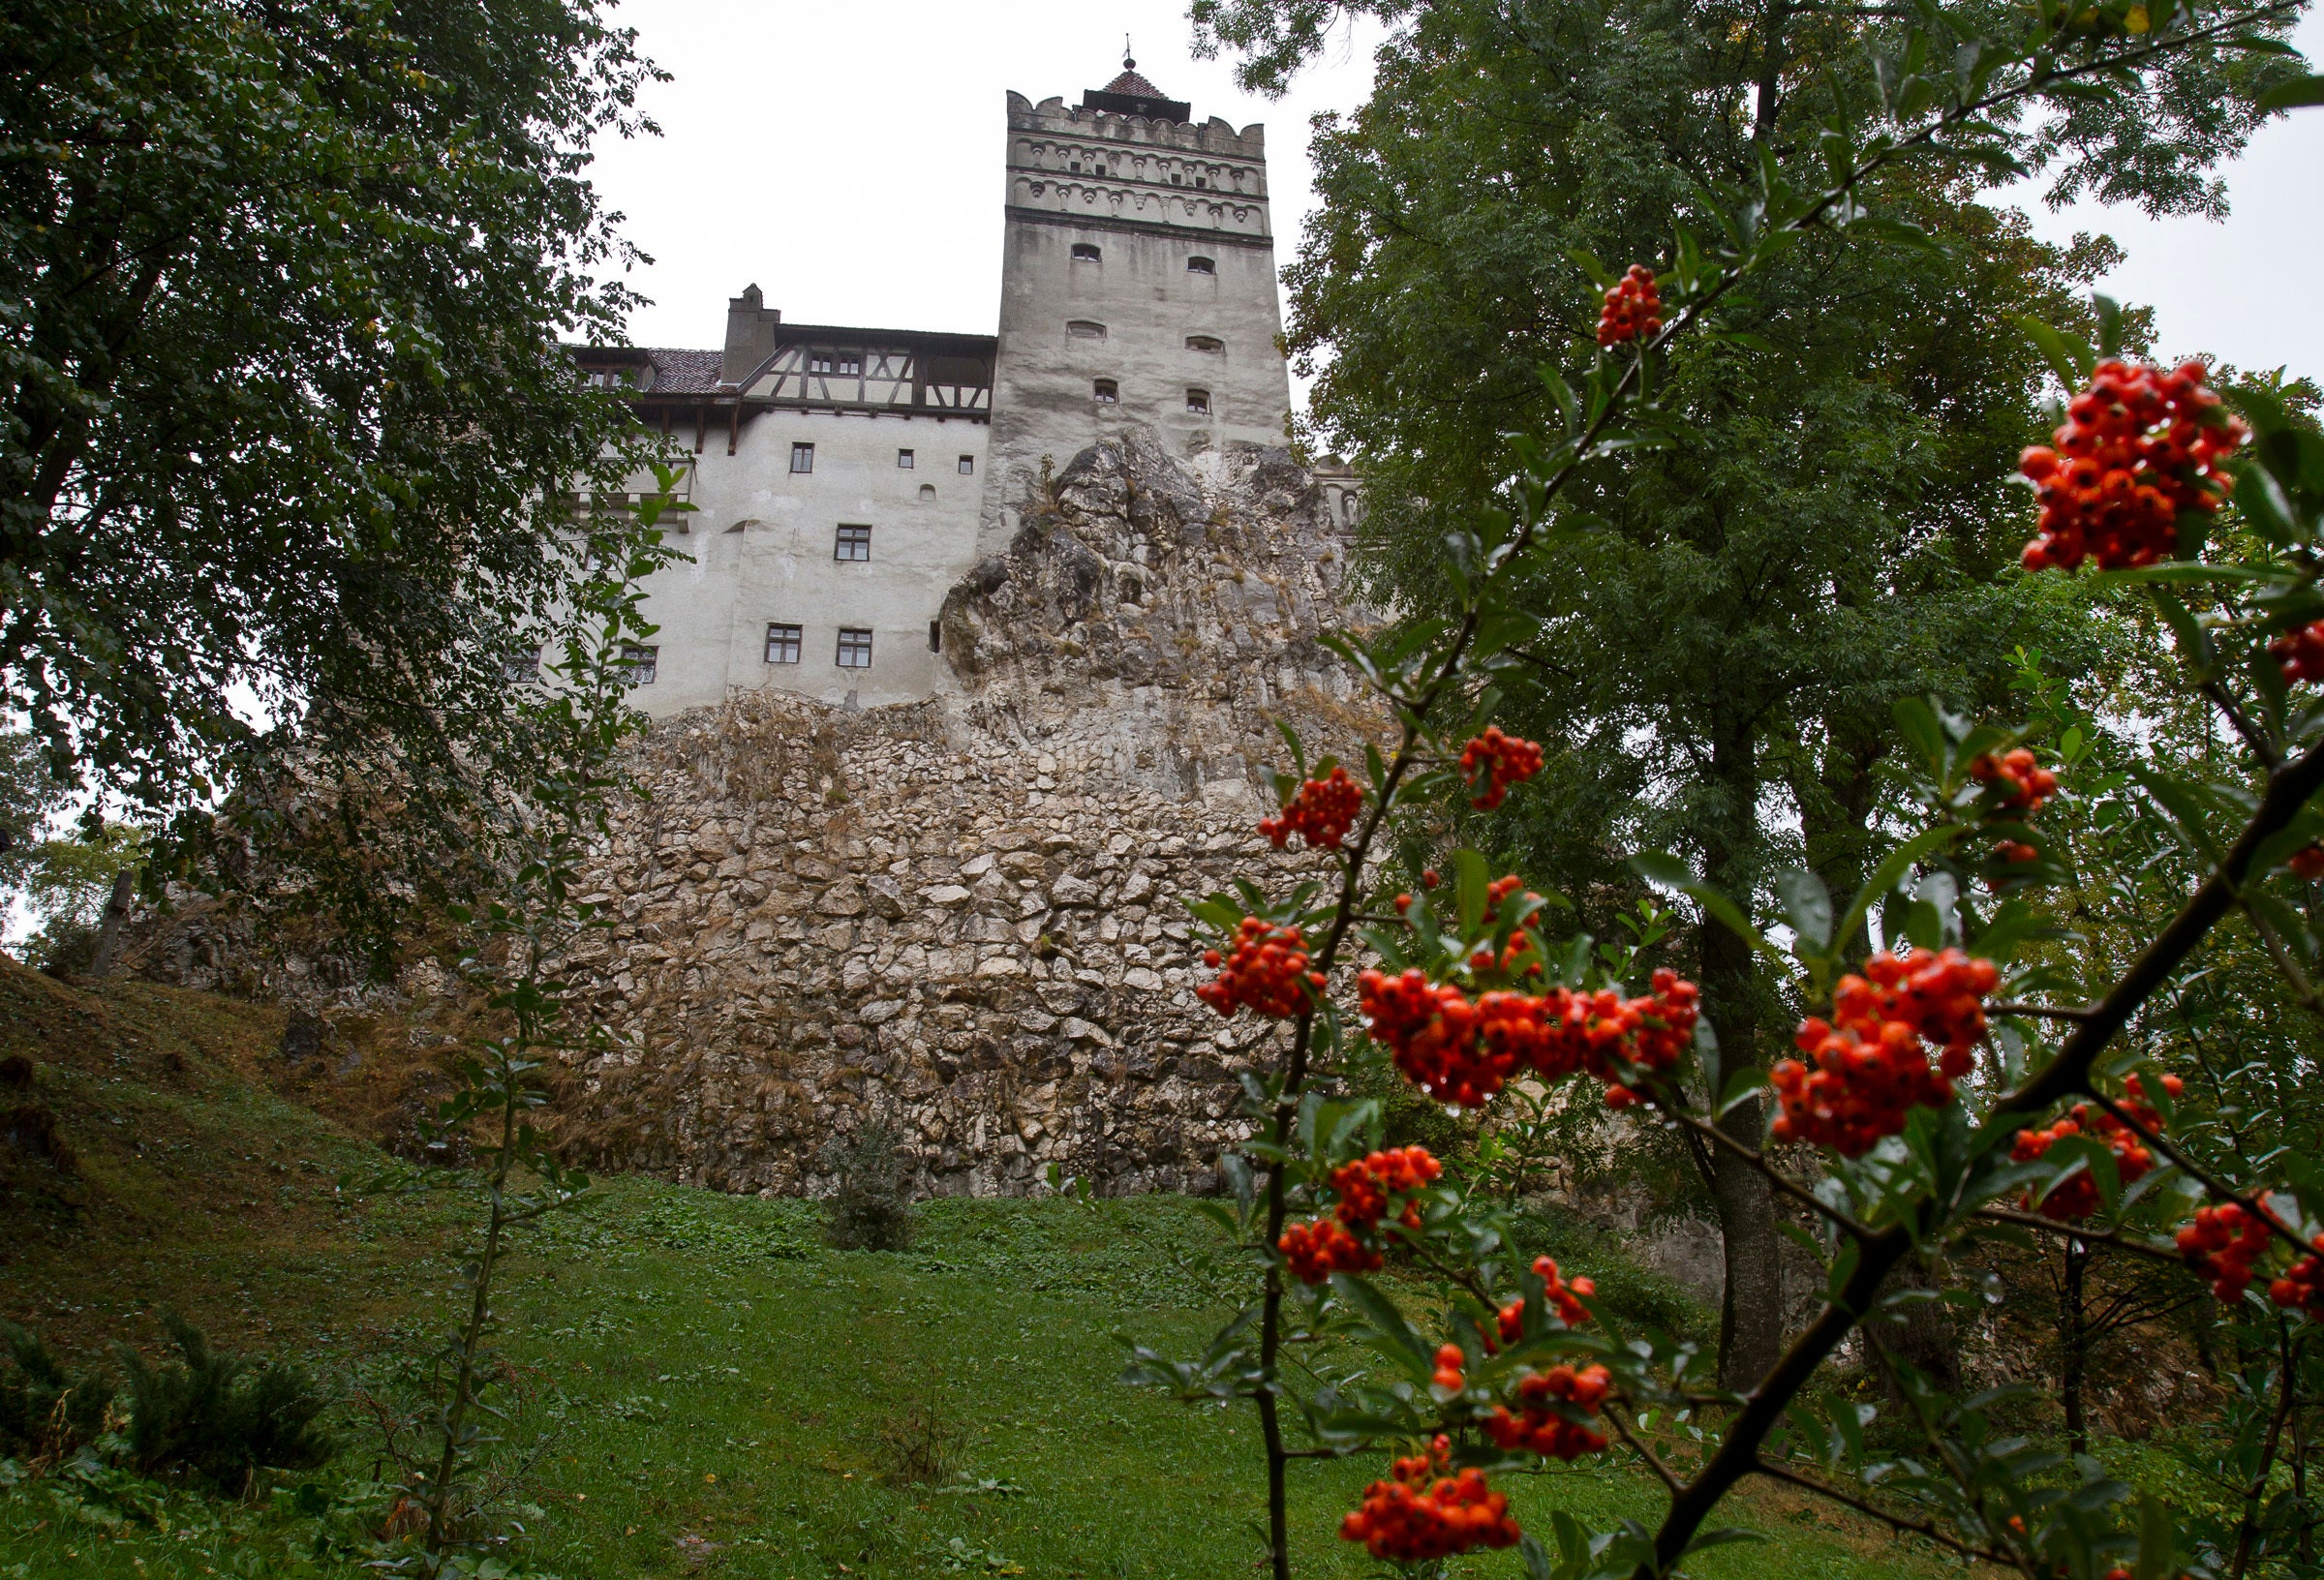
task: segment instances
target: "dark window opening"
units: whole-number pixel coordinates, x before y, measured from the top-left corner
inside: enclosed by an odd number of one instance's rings
[[[813,469],[814,445],[810,442],[794,442],[791,452],[790,471],[794,473],[810,473]]]
[[[1118,388],[1116,380],[1100,379],[1093,381],[1093,400],[1099,404],[1116,404],[1118,400]]]
[[[1210,409],[1208,392],[1205,390],[1191,388],[1186,391],[1185,404],[1187,411],[1194,414],[1208,414]]]
[[[1215,263],[1213,259],[1206,257],[1188,257],[1186,267],[1190,274],[1215,275]]]
[[[1184,342],[1186,349],[1200,352],[1214,353],[1223,350],[1223,342],[1215,337],[1205,335],[1188,335]]]
[[[1101,340],[1107,339],[1107,329],[1104,324],[1093,320],[1078,319],[1067,321],[1066,326],[1070,338]]]
[[[974,459],[972,455],[963,454],[959,457],[958,464],[958,471],[962,474],[972,474],[974,471]]]
[[[837,531],[835,559],[843,562],[868,562],[871,558],[871,541],[872,528],[867,525],[840,525]]]
[[[1097,245],[1086,243],[1076,243],[1071,246],[1071,261],[1101,262],[1101,250]]]
[[[1207,179],[1199,176],[1195,180],[1195,184],[1198,189],[1202,189],[1207,188]]]
[[[765,661],[770,664],[796,664],[801,661],[803,631],[801,625],[770,623],[767,628],[765,653]]]
[[[868,629],[841,628],[838,634],[837,663],[840,668],[869,668],[872,663],[872,632]]]
[[[932,619],[929,623],[929,646],[932,653],[941,653],[941,637],[940,621]]]
[[[1177,172],[1173,172],[1170,178],[1173,185],[1181,184],[1182,179],[1180,174]]]
[[[914,451],[910,449],[899,449],[897,453],[897,465],[900,470],[914,470]]]
[[[621,661],[627,672],[628,684],[638,686],[655,684],[657,673],[657,647],[648,646],[624,645]]]
[[[936,490],[933,484],[921,484],[918,493],[918,498],[921,503],[933,503],[936,499]]]

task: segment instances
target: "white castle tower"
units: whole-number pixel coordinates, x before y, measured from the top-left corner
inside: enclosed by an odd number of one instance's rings
[[[1125,59],[1123,74],[1075,106],[1008,94],[1005,235],[998,336],[787,323],[754,285],[730,301],[721,349],[583,348],[584,377],[631,389],[640,419],[691,452],[676,543],[692,558],[651,578],[645,613],[662,628],[633,658],[638,702],[656,715],[720,701],[737,690],[770,688],[863,706],[926,699],[944,683],[937,618],[948,589],[1011,538],[1047,460],[1058,469],[1099,438],[1144,433],[1180,456],[1241,445],[1283,445],[1289,405],[1260,125],[1194,124],[1187,104],[1167,99]]]
[[[1236,442],[1283,445],[1290,402],[1281,335],[1262,125],[1236,130],[1221,118],[1194,125],[1188,104],[1168,99],[1125,59],[1121,75],[1070,109],[1056,97],[1035,105],[1014,91],[1008,97],[1007,198],[998,348],[981,548],[990,553],[1015,532],[1014,513],[1047,456],[1059,466],[1099,438],[1143,428],[1180,455]]]

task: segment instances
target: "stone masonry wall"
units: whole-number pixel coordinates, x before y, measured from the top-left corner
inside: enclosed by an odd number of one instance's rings
[[[1083,452],[1032,501],[1007,552],[980,562],[943,606],[943,653],[956,684],[931,702],[853,713],[761,691],[660,722],[639,749],[651,799],[624,808],[596,884],[620,920],[574,957],[594,1011],[627,1046],[576,1072],[572,1123],[605,1161],[731,1190],[822,1191],[826,1143],[884,1115],[915,1149],[922,1190],[992,1195],[1026,1190],[1053,1163],[1110,1191],[1210,1188],[1219,1149],[1239,1131],[1238,1072],[1269,1027],[1222,1020],[1194,997],[1202,942],[1176,898],[1224,888],[1232,875],[1319,865],[1273,851],[1251,831],[1266,810],[1255,765],[1284,756],[1273,717],[1342,750],[1376,722],[1317,637],[1348,620],[1338,591],[1342,545],[1309,475],[1280,451],[1228,451],[1180,462],[1148,445],[1110,441]]]

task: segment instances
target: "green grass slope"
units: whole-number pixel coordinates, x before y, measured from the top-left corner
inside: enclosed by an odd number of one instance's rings
[[[1261,1474],[1255,1421],[1246,1408],[1196,1412],[1118,1384],[1121,1331],[1163,1348],[1194,1349],[1218,1319],[1202,1265],[1212,1231],[1184,1200],[928,1203],[910,1253],[835,1253],[819,1247],[815,1209],[625,1178],[524,1242],[501,1305],[518,1409],[506,1427],[507,1452],[532,1464],[515,1493],[533,1565],[575,1580],[645,1576],[1244,1576],[1258,1570]],[[0,1311],[85,1356],[112,1339],[152,1346],[162,1306],[178,1308],[229,1346],[287,1352],[345,1382],[374,1379],[439,1334],[461,1219],[456,1198],[360,1203],[340,1197],[331,1180],[381,1158],[348,1131],[270,1093],[263,1079],[280,1020],[244,1005],[130,985],[87,993],[0,966],[0,1051],[28,1051],[41,1065],[30,1100],[51,1110],[75,1159],[72,1171],[0,1147]],[[378,1519],[377,1440],[350,1417],[350,1451],[324,1474],[240,1508],[184,1495],[146,1502],[22,1475],[0,1487],[0,1579],[359,1573],[315,1538]],[[1935,1574],[1939,1565],[1865,1528],[1766,1494],[1732,1510],[1773,1539],[1708,1555],[1701,1575],[1794,1580]],[[1333,1532],[1377,1462],[1296,1466],[1293,1512],[1299,1573],[1351,1577],[1373,1567]],[[1510,1480],[1517,1517],[1540,1530],[1558,1506],[1595,1522],[1653,1513],[1651,1482],[1602,1465]],[[1515,1575],[1517,1560],[1506,1553],[1453,1563],[1450,1574]]]

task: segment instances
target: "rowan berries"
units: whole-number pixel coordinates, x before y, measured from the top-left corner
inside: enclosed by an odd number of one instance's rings
[[[2324,681],[2324,620],[2279,635],[2268,644],[2269,654],[2278,660],[2286,684]]]
[[[1456,986],[1431,984],[1419,969],[1409,969],[1393,979],[1373,969],[1359,976],[1360,1007],[1372,1037],[1389,1047],[1399,1071],[1438,1101],[1465,1108],[1481,1108],[1517,1068],[1517,1055],[1504,1046],[1480,1048],[1478,1009]]]
[[[2304,880],[2312,882],[2324,877],[2324,844],[2311,844],[2292,853],[2286,864],[2296,875]]]
[[[1277,1244],[1295,1277],[1309,1285],[1322,1284],[1335,1271],[1375,1272],[1383,1265],[1380,1254],[1363,1243],[1334,1217],[1288,1225]]]
[[[1435,1368],[1431,1380],[1434,1386],[1455,1392],[1461,1391],[1466,1385],[1464,1374],[1466,1359],[1464,1352],[1457,1344],[1448,1343],[1440,1347],[1435,1357]]]
[[[1342,1539],[1362,1542],[1373,1557],[1399,1563],[1420,1563],[1445,1558],[1480,1547],[1502,1548],[1516,1544],[1523,1533],[1508,1515],[1506,1495],[1490,1490],[1481,1472],[1468,1468],[1452,1476],[1438,1474],[1449,1469],[1450,1441],[1440,1434],[1427,1454],[1395,1459],[1392,1479],[1373,1482],[1366,1490],[1361,1506],[1344,1517],[1339,1533]]]
[[[1424,889],[1433,890],[1441,884],[1441,876],[1435,868],[1425,868],[1422,875],[1422,882]]]
[[[1953,1099],[1952,1081],[1970,1073],[1973,1047],[1986,1031],[1982,1000],[1999,982],[1993,962],[1949,950],[1903,958],[1884,951],[1868,960],[1864,974],[1844,976],[1835,991],[1833,1018],[1810,1018],[1801,1024],[1794,1043],[1813,1064],[1785,1058],[1770,1073],[1782,1109],[1772,1127],[1776,1139],[1808,1141],[1832,1147],[1846,1157],[1859,1157],[1882,1137],[1900,1132],[1911,1107],[1943,1107]],[[1941,1048],[1937,1069],[1928,1064],[1927,1044]]]
[[[1498,1446],[1511,1451],[1524,1449],[1565,1461],[1606,1448],[1608,1439],[1562,1413],[1560,1406],[1584,1414],[1594,1413],[1611,1390],[1612,1379],[1605,1366],[1593,1363],[1580,1370],[1562,1363],[1539,1373],[1526,1373],[1517,1383],[1518,1413],[1497,1405],[1483,1424],[1484,1433]]]
[[[1308,778],[1276,817],[1261,820],[1257,829],[1278,849],[1285,848],[1292,835],[1300,835],[1309,848],[1338,849],[1361,809],[1362,790],[1339,765],[1325,779]]]
[[[1577,1276],[1569,1283],[1561,1278],[1556,1261],[1543,1255],[1533,1263],[1533,1273],[1544,1281],[1543,1301],[1567,1328],[1578,1327],[1590,1320],[1581,1298],[1596,1294],[1594,1281],[1585,1276]],[[1500,1306],[1496,1324],[1500,1343],[1514,1343],[1522,1336],[1523,1296]]]
[[[1505,735],[1498,727],[1488,725],[1483,734],[1468,742],[1458,762],[1463,779],[1480,792],[1471,799],[1475,808],[1489,810],[1502,805],[1511,785],[1532,778],[1543,767],[1543,753],[1539,744]]]
[[[2024,865],[2038,861],[2040,852],[2037,847],[2026,842],[2005,840],[1997,844],[1994,854],[1997,859],[2007,865]]]
[[[1598,343],[1604,348],[1656,333],[1662,327],[1661,303],[1653,272],[1642,265],[1632,264],[1618,282],[1604,293],[1604,305],[1597,334]]]
[[[2191,1222],[2178,1230],[2176,1240],[2179,1251],[2200,1276],[2210,1279],[2215,1296],[2225,1304],[2238,1304],[2252,1279],[2252,1265],[2267,1250],[2272,1234],[2267,1223],[2236,1202],[2199,1208]]]
[[[1197,995],[1224,1017],[1232,1017],[1238,1008],[1245,1005],[1261,1016],[1277,1018],[1296,1017],[1310,1001],[1310,990],[1324,988],[1327,978],[1311,969],[1302,933],[1295,927],[1273,927],[1255,917],[1244,917],[1240,924],[1231,952],[1222,962],[1219,950],[1206,951],[1204,961],[1221,972],[1214,982],[1195,988]]]
[[[2214,512],[2230,486],[2217,461],[2239,445],[2248,432],[2240,420],[2218,414],[2219,397],[2203,384],[2209,372],[2200,361],[2188,361],[2170,373],[2110,359],[2097,365],[2089,388],[2074,396],[2051,446],[2031,446],[2021,457],[2020,471],[2034,483],[2040,503],[2038,534],[2025,549],[2022,562],[2030,571],[2054,566],[2071,571],[2089,557],[2106,570],[2150,564],[2173,551],[2180,511]]]
[[[1369,1229],[1386,1217],[1391,1196],[1409,1196],[1442,1175],[1441,1164],[1424,1148],[1418,1145],[1374,1152],[1340,1167],[1331,1174],[1330,1185],[1340,1199],[1334,1212],[1340,1222],[1355,1230]],[[1402,1220],[1410,1228],[1419,1228],[1417,1204],[1407,1202]]]
[[[1991,753],[1980,755],[1970,764],[1969,773],[1972,779],[2002,791],[2001,810],[2028,816],[2039,809],[2056,791],[2058,781],[2054,774],[2039,767],[2034,751],[2021,745],[1997,758]]]
[[[1606,1083],[1606,1101],[1617,1108],[1636,1100],[1626,1084],[1625,1066],[1665,1071],[1675,1064],[1692,1038],[1698,1014],[1697,989],[1667,969],[1655,972],[1650,994],[1626,1000],[1609,988],[1583,995],[1559,987],[1543,995],[1490,990],[1472,1003],[1455,986],[1430,984],[1419,969],[1409,969],[1395,979],[1371,970],[1359,977],[1360,1006],[1371,1035],[1390,1048],[1398,1069],[1439,1101],[1470,1108],[1481,1107],[1519,1070],[1527,1067],[1551,1081],[1584,1068]]]
[[[2070,1112],[2049,1126],[2019,1131],[2012,1144],[2012,1161],[2027,1162],[2042,1158],[2059,1139],[2082,1134],[2105,1143],[2115,1156],[2118,1177],[2125,1186],[2141,1178],[2153,1168],[2154,1156],[2139,1135],[2108,1112],[2090,1104],[2076,1104]],[[2100,1199],[2096,1183],[2085,1170],[2057,1184],[2037,1205],[2041,1215],[2063,1222],[2086,1217],[2099,1208]],[[2129,1099],[2125,1106],[2144,1129],[2158,1133],[2162,1127],[2160,1116],[2145,1100],[2139,1078],[2133,1074],[2126,1081]],[[2164,1090],[2175,1099],[2183,1087],[2179,1077],[2167,1074],[2162,1079]],[[2025,1203],[2030,1209],[2035,1206],[2033,1192],[2028,1193]]]

